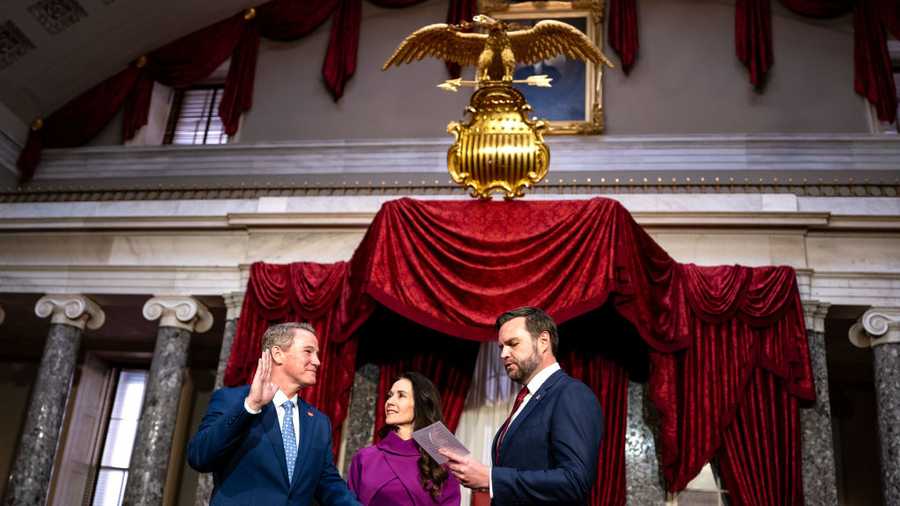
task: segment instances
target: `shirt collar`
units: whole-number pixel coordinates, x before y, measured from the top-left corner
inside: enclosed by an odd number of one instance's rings
[[[546,367],[540,371],[531,379],[527,385],[530,394],[534,394],[552,374],[561,369],[561,368],[558,362],[554,362],[554,363]]]
[[[284,402],[290,400],[296,408],[297,404],[297,399],[298,395],[296,393],[290,398],[284,393],[279,389],[276,393],[274,397],[272,402],[278,407],[282,406]]]

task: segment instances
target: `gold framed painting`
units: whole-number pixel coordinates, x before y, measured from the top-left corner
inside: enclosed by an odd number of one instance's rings
[[[533,114],[549,123],[548,134],[601,134],[604,129],[604,116],[602,94],[603,66],[589,62],[568,59],[561,55],[551,60],[545,60],[532,65],[518,64],[514,78],[518,80],[533,75],[545,74],[553,79],[551,88],[532,87],[522,84],[515,85],[533,108]],[[571,24],[587,35],[602,50],[603,0],[524,2],[496,0],[478,0],[479,12],[495,18],[530,26],[544,19],[551,19]]]

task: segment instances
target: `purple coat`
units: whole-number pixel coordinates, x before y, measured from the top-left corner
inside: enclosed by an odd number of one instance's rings
[[[399,506],[403,505],[422,506],[459,506],[461,498],[459,481],[451,474],[445,482],[439,500],[434,500],[421,484],[417,462],[420,456],[417,445],[413,439],[406,441],[391,432],[377,444],[361,449],[354,455],[348,474],[348,485],[364,506]]]

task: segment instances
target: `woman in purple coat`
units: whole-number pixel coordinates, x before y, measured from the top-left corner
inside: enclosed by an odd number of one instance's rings
[[[402,505],[425,506],[460,506],[460,483],[412,440],[412,432],[443,419],[439,393],[433,384],[422,375],[414,372],[408,372],[401,375],[393,384],[385,404],[386,424],[380,431],[382,438],[379,443],[362,449],[354,455],[348,475],[348,485],[364,506],[398,506]]]

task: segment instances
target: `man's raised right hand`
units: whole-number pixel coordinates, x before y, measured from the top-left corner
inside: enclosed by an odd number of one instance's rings
[[[246,401],[247,406],[254,411],[259,411],[274,398],[275,394],[278,390],[278,386],[271,382],[271,369],[272,358],[268,349],[263,351],[257,366]]]

